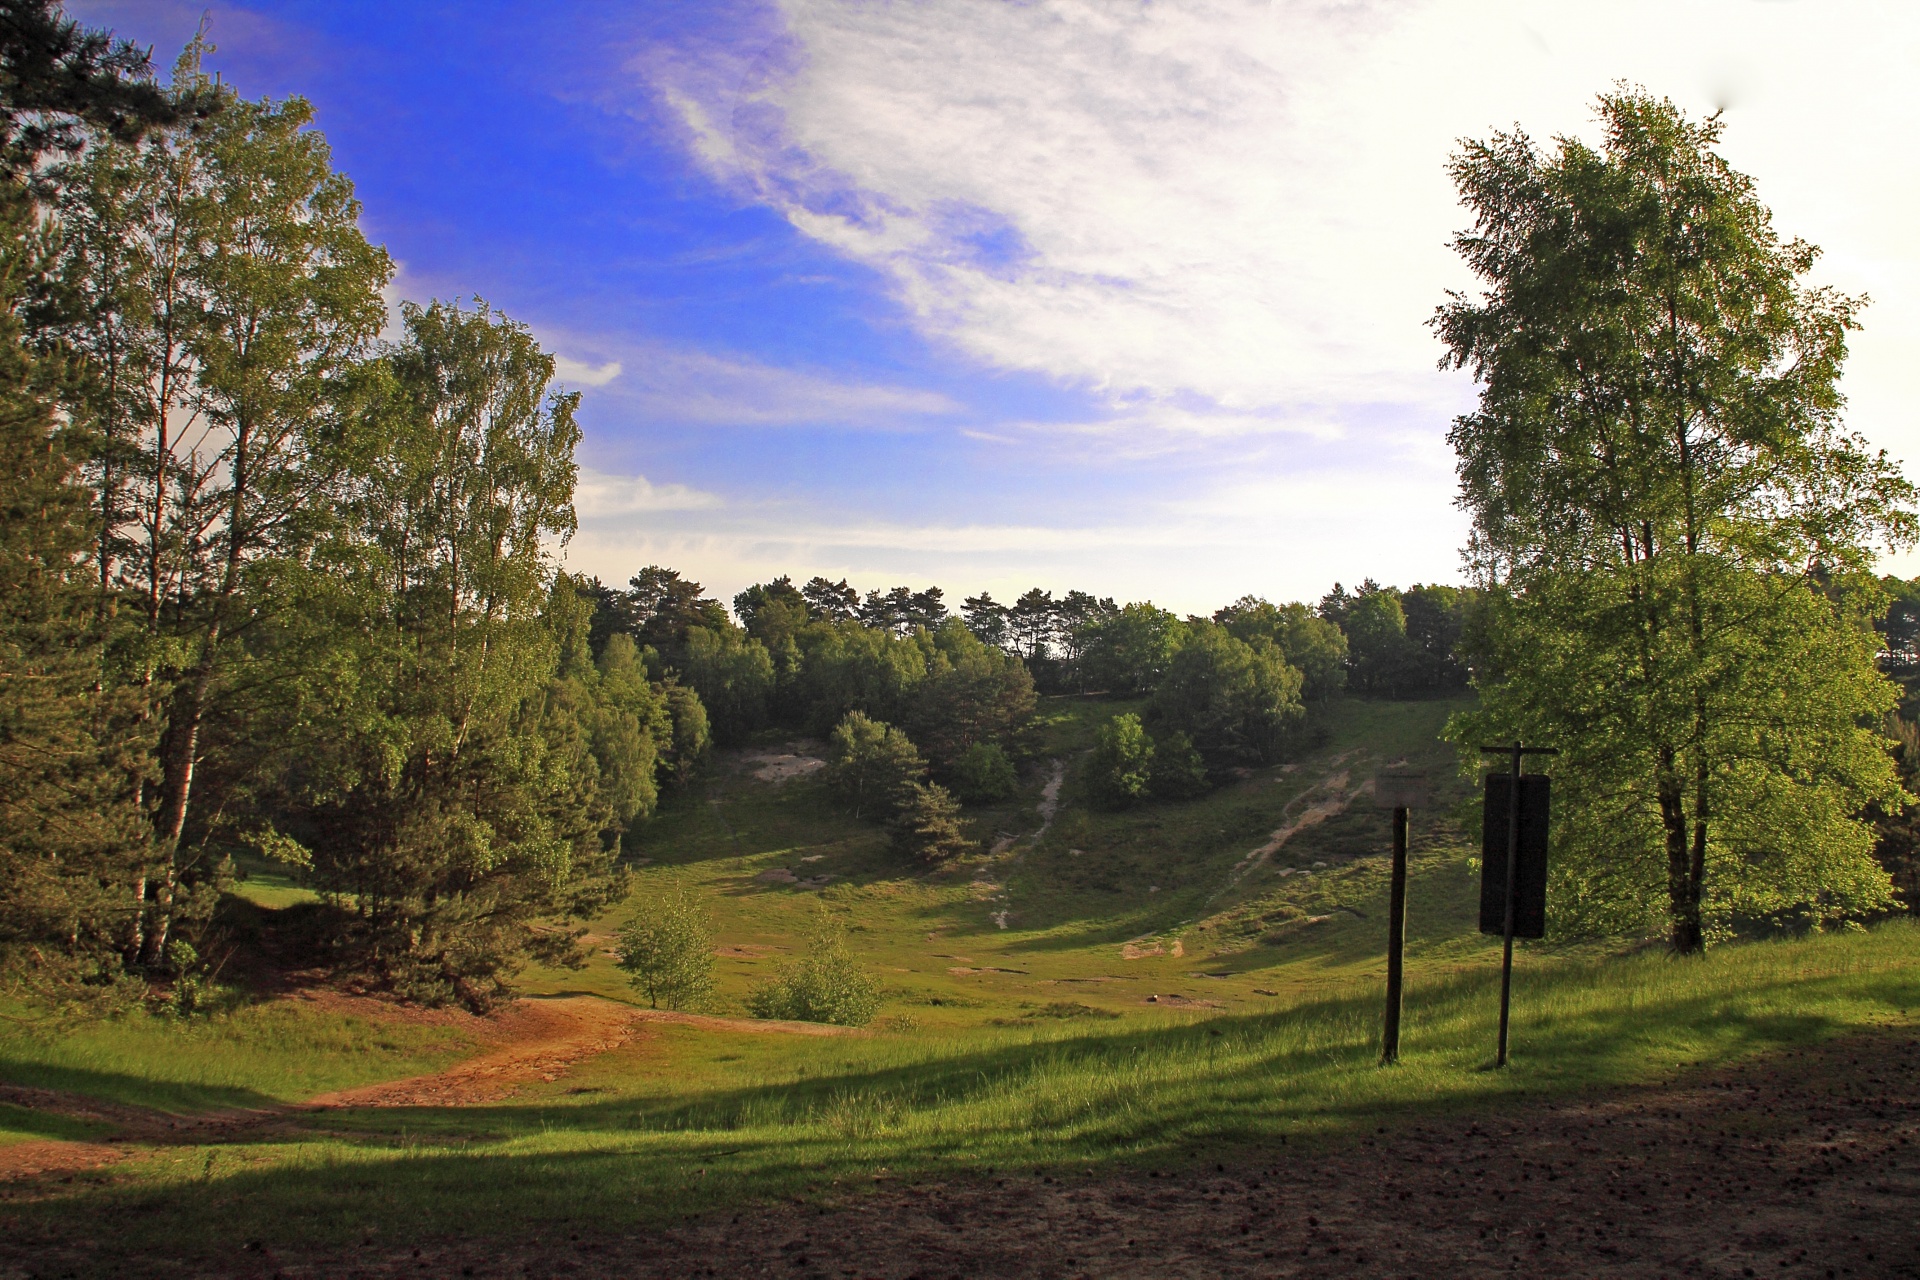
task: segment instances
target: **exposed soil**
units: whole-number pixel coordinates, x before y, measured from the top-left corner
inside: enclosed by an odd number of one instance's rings
[[[1412,1122],[1356,1140],[1198,1161],[1175,1173],[1092,1176],[1021,1167],[995,1177],[881,1186],[831,1205],[788,1203],[714,1214],[664,1230],[595,1233],[576,1221],[557,1231],[526,1223],[526,1237],[315,1254],[279,1248],[270,1263],[205,1270],[200,1275],[369,1276],[589,1276],[1053,1277],[1088,1276],[1436,1277],[1505,1274],[1558,1277],[1920,1277],[1920,1040],[1903,1027],[1673,1084],[1559,1103],[1521,1102],[1494,1114]]]

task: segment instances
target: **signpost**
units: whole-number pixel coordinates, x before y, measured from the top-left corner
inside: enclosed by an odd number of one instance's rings
[[[1427,806],[1429,799],[1429,781],[1426,773],[1409,770],[1385,770],[1375,775],[1375,806],[1392,810],[1393,836],[1390,887],[1387,985],[1381,1063],[1389,1066],[1397,1061],[1402,994],[1406,899],[1408,809]]]
[[[1549,799],[1549,779],[1539,775],[1522,777],[1521,768],[1524,755],[1557,755],[1556,748],[1524,747],[1517,742],[1504,746],[1482,746],[1481,751],[1510,756],[1508,775],[1488,774],[1483,815],[1481,932],[1492,933],[1492,908],[1497,902],[1503,948],[1496,1068],[1507,1066],[1513,945],[1517,924],[1525,927],[1520,936],[1544,937],[1546,849]],[[1504,851],[1497,847],[1497,815],[1502,798],[1506,812]],[[1494,881],[1494,867],[1503,866],[1505,872]],[[1523,903],[1520,882],[1527,881],[1527,893]],[[1527,858],[1522,859],[1524,826]]]

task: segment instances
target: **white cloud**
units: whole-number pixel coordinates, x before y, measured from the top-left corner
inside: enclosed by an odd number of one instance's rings
[[[863,381],[826,371],[772,365],[741,356],[720,354],[672,344],[543,332],[546,345],[593,351],[603,363],[556,357],[561,378],[601,389],[594,401],[640,423],[759,427],[818,425],[892,428],[958,412],[962,407],[950,397],[935,391]]]
[[[555,374],[564,383],[596,388],[605,386],[621,375],[622,369],[621,362],[611,361],[598,365],[572,359],[563,355],[555,355]]]
[[[584,522],[636,515],[640,513],[703,510],[723,505],[719,496],[677,484],[655,485],[642,476],[619,476],[581,467],[574,494],[576,512]]]
[[[1105,389],[1127,425],[1126,401],[1201,402],[1195,422],[1340,421],[1339,405],[1391,404],[1426,413],[1437,436],[1464,396],[1463,378],[1434,371],[1438,348],[1423,324],[1447,289],[1470,283],[1445,242],[1464,221],[1443,168],[1456,140],[1520,121],[1537,137],[1590,130],[1592,96],[1622,78],[1671,95],[1695,113],[1728,107],[1727,153],[1756,176],[1785,230],[1828,245],[1826,278],[1879,295],[1848,381],[1861,422],[1897,448],[1920,443],[1902,408],[1920,388],[1920,368],[1903,355],[1920,335],[1920,255],[1906,222],[1920,188],[1920,162],[1886,141],[1920,130],[1920,9],[1884,1],[1834,5],[1626,0],[1610,5],[1469,0],[1184,0],[1180,3],[787,0],[766,31],[730,50],[657,50],[640,68],[682,120],[701,163],[814,238],[882,271],[915,323],[982,361]]]

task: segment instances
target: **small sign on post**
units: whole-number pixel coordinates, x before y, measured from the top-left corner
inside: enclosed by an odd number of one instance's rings
[[[1406,769],[1389,769],[1376,773],[1374,789],[1375,806],[1392,811],[1393,840],[1390,885],[1387,986],[1381,1061],[1384,1066],[1396,1062],[1402,997],[1406,902],[1408,810],[1430,804],[1430,782],[1425,772]]]
[[[1505,746],[1482,746],[1482,752],[1508,756],[1509,766],[1505,774],[1488,774],[1483,815],[1482,930],[1495,932],[1488,926],[1497,919],[1503,943],[1496,1067],[1507,1066],[1513,943],[1516,936],[1544,937],[1547,826],[1549,790],[1545,776],[1521,774],[1524,755],[1558,755],[1557,748],[1525,747],[1517,741]],[[1537,904],[1530,894],[1525,908],[1538,911],[1528,923],[1537,931],[1520,934],[1521,888],[1537,878]],[[1523,868],[1523,844],[1534,852]],[[1497,883],[1494,879],[1496,865],[1501,869]],[[1504,840],[1498,839],[1504,826]]]

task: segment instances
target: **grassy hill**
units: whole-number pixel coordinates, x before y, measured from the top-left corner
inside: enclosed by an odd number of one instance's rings
[[[1040,751],[1016,799],[971,818],[987,852],[934,874],[897,862],[878,827],[841,814],[807,764],[808,745],[773,742],[726,755],[636,834],[640,891],[679,880],[710,903],[719,931],[722,1004],[734,1009],[825,909],[848,921],[855,950],[885,981],[882,1017],[866,1031],[806,1036],[737,1019],[639,1023],[630,1037],[464,1106],[405,1100],[307,1114],[271,1108],[314,1091],[437,1070],[476,1042],[457,1022],[273,1001],[183,1026],[139,1018],[84,1027],[13,1013],[0,1030],[0,1142],[102,1142],[128,1119],[71,1105],[74,1096],[213,1119],[202,1136],[132,1144],[67,1178],[13,1183],[4,1217],[19,1232],[72,1232],[103,1212],[127,1224],[120,1248],[214,1250],[241,1238],[331,1242],[651,1221],[774,1194],[838,1197],[875,1181],[939,1170],[1181,1163],[1249,1144],[1303,1152],[1343,1134],[1512,1097],[1645,1082],[1862,1027],[1920,1020],[1920,930],[1901,920],[1864,932],[1730,946],[1694,961],[1591,945],[1524,944],[1517,966],[1514,1069],[1490,1072],[1499,946],[1474,932],[1477,880],[1466,832],[1478,808],[1435,735],[1454,703],[1348,701],[1335,708],[1325,743],[1293,764],[1251,772],[1204,799],[1105,815],[1082,803],[1074,764],[1117,703],[1061,698],[1045,704]],[[1407,1015],[1401,1067],[1376,1068],[1388,826],[1366,789],[1376,766],[1427,763],[1443,781],[1434,811],[1414,814]],[[595,958],[584,970],[528,974],[529,995],[635,998],[607,949],[629,907],[594,923]],[[64,1091],[57,1107],[17,1087]]]
[[[640,893],[672,880],[691,886],[712,905],[722,946],[721,1000],[735,1005],[777,958],[796,950],[815,913],[824,909],[848,921],[856,949],[886,977],[887,1017],[941,1029],[978,1026],[1069,1003],[1138,1020],[1163,1021],[1170,1010],[1249,1011],[1383,971],[1386,815],[1372,807],[1369,784],[1375,767],[1398,762],[1429,764],[1443,783],[1435,812],[1417,814],[1413,822],[1410,957],[1444,967],[1485,962],[1488,945],[1471,931],[1477,884],[1462,820],[1471,797],[1436,734],[1458,701],[1345,702],[1333,709],[1326,743],[1300,761],[1251,772],[1205,798],[1103,814],[1084,804],[1078,767],[1097,725],[1130,705],[1091,699],[1053,699],[1043,709],[1039,753],[1014,801],[969,816],[986,853],[930,875],[890,854],[878,825],[852,820],[834,803],[816,773],[781,777],[820,744],[780,743],[719,756],[707,776],[638,831]],[[604,949],[585,973],[534,974],[530,990],[623,993],[624,983]],[[595,937],[609,942],[623,912],[597,923]]]

